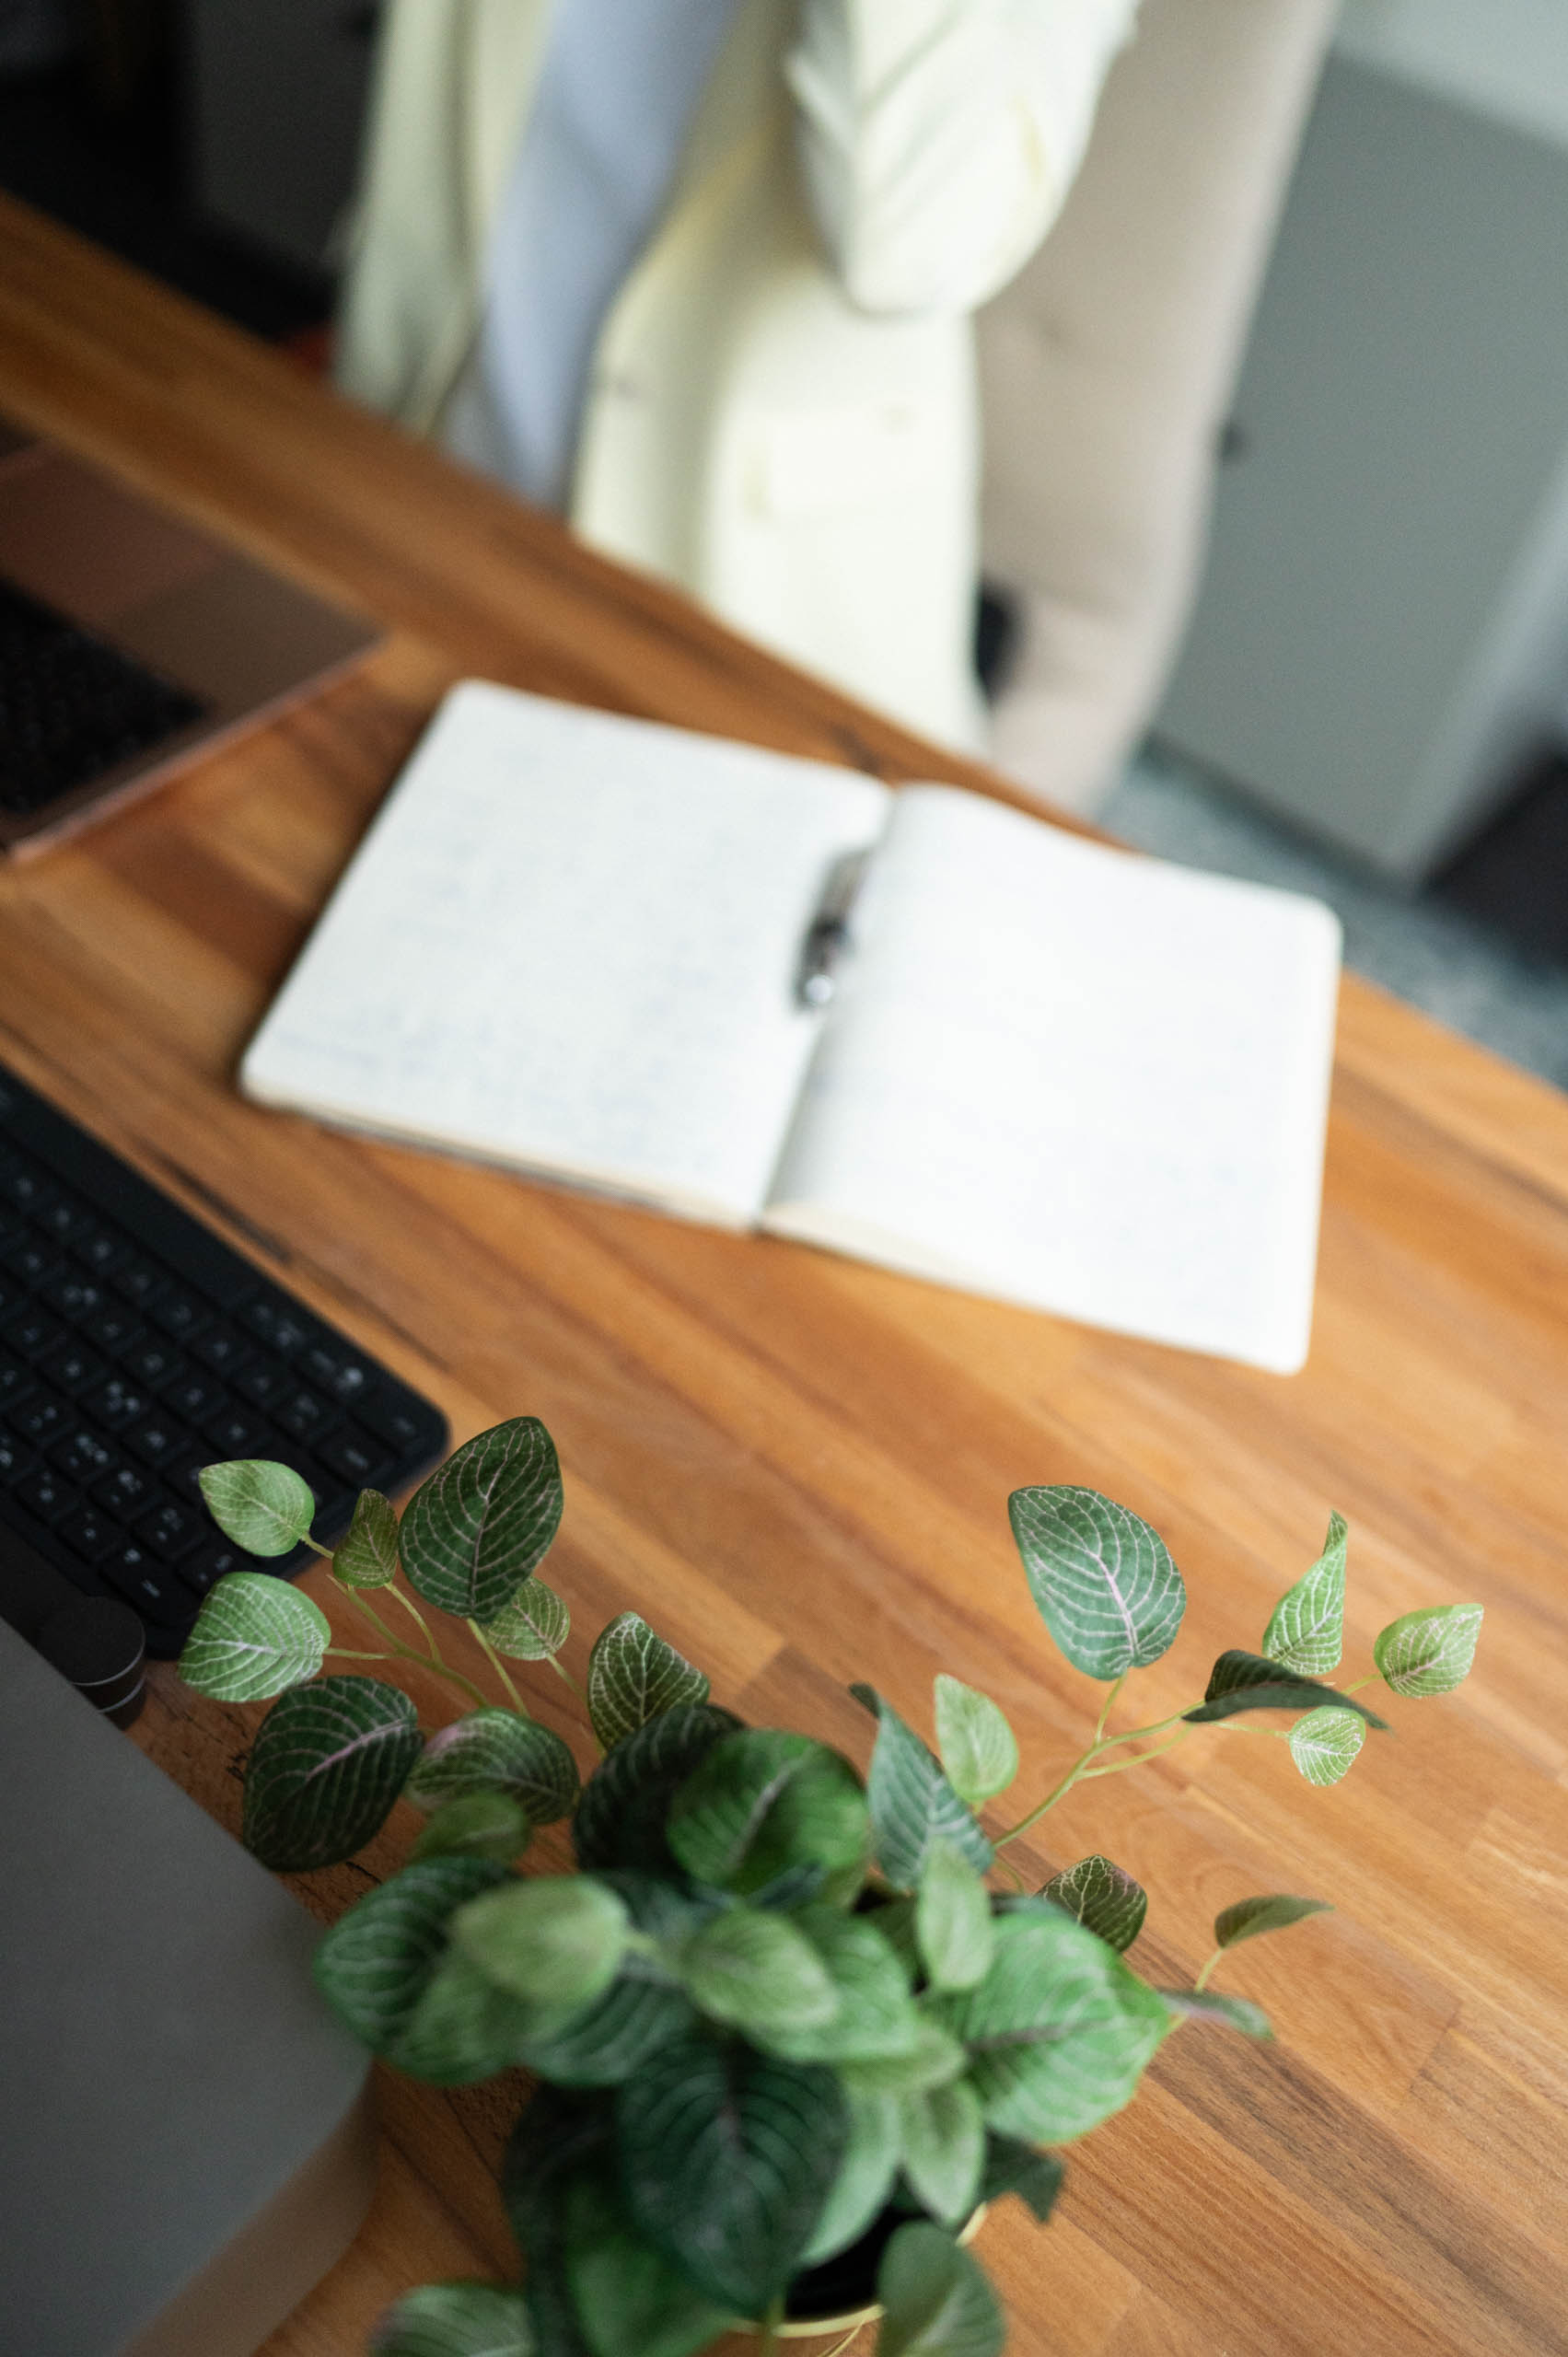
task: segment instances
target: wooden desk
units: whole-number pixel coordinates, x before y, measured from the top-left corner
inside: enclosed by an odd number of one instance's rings
[[[1184,1567],[1192,1600],[1176,1654],[1144,1678],[1148,1718],[1185,1701],[1224,1644],[1256,1643],[1273,1598],[1316,1553],[1331,1504],[1352,1522],[1351,1663],[1396,1612],[1473,1597],[1488,1608],[1478,1672],[1448,1701],[1405,1705],[1336,1792],[1302,1784],[1283,1747],[1211,1735],[1049,1819],[1048,1865],[1100,1847],[1150,1887],[1152,1932],[1138,1956],[1158,1980],[1190,1976],[1219,1906],[1262,1889],[1316,1893],[1341,1911],[1237,1954],[1223,1983],[1266,2004],[1280,2036],[1272,2050],[1191,2029],[1167,2046],[1138,2104],[1079,2145],[1050,2233],[998,2212],[981,2246],[1010,2306],[1016,2357],[1349,2357],[1349,2352],[1535,2357],[1568,2348],[1568,1835],[1564,1824],[1568,1488],[1568,1102],[1353,980],[1344,986],[1313,1359],[1290,1381],[1077,1329],[777,1242],[725,1237],[328,1132],[243,1105],[229,1084],[237,1055],[437,692],[465,670],[900,774],[976,777],[730,637],[673,596],[598,562],[552,527],[334,400],[280,359],[11,206],[0,206],[0,403],[393,624],[394,636],[362,674],[91,837],[0,880],[0,1054],[444,1402],[459,1435],[517,1411],[543,1416],[565,1463],[567,1517],[550,1571],[587,1631],[633,1604],[711,1669],[718,1699],[865,1752],[865,1724],[842,1687],[869,1674],[923,1725],[939,1666],[993,1692],[1018,1726],[1034,1789],[1081,1746],[1096,1698],[1050,1649],[1026,1599],[1003,1509],[1022,1481],[1096,1485],[1153,1519]],[[388,2081],[384,2184],[367,2227],[337,2270],[268,2345],[269,2357],[354,2357],[384,2302],[417,2280],[506,2267],[510,2249],[488,2173],[506,2124],[497,2094],[448,2096]],[[238,1815],[233,1763],[255,1715],[199,1702],[162,1672],[139,1739],[227,1822]],[[362,1886],[346,1869],[302,1894],[329,1914]],[[575,1731],[537,1678],[540,1714]]]

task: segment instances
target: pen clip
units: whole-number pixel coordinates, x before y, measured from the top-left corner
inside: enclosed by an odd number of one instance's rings
[[[870,862],[869,847],[841,854],[831,865],[802,944],[795,987],[796,1002],[805,1008],[821,1009],[835,994],[837,963],[850,938],[852,912]]]

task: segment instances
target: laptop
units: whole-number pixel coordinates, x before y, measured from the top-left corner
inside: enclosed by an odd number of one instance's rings
[[[165,780],[225,738],[273,715],[359,660],[382,635],[374,625],[325,601],[140,495],[112,476],[0,416],[0,855],[33,853]]]

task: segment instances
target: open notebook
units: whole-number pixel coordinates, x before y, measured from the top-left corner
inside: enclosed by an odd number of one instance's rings
[[[971,793],[931,784],[891,789],[849,771],[468,681],[452,691],[403,772],[242,1062],[242,1086],[256,1099],[564,1180],[611,1188],[694,1219],[771,1230],[1092,1323],[1292,1372],[1307,1353],[1338,968],[1339,927],[1320,904],[1100,847]],[[871,851],[830,1004],[815,1011],[797,998],[802,941],[837,862]]]

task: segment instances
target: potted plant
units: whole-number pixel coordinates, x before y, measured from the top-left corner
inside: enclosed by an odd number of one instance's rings
[[[382,2357],[686,2357],[744,2322],[763,2342],[879,2319],[878,2357],[986,2357],[1005,2345],[1005,2320],[965,2235],[988,2203],[1014,2196],[1045,2222],[1063,2175],[1058,2150],[1127,2103],[1162,2039],[1191,2017],[1267,2038],[1260,2009],[1207,1983],[1230,1947],[1321,1910],[1323,1901],[1283,1893],[1242,1898],[1216,1918],[1214,1952],[1191,1989],[1154,1988],[1126,1960],[1145,1915],[1145,1893],[1107,1857],[1089,1855],[1030,1891],[1009,1850],[1079,1782],[1134,1767],[1209,1725],[1271,1712],[1308,1782],[1338,1782],[1381,1716],[1324,1679],[1341,1660],[1347,1531],[1335,1515],[1322,1555],[1280,1600],[1255,1651],[1225,1652],[1190,1707],[1147,1724],[1112,1728],[1127,1678],[1170,1648],[1185,1610],[1184,1583],[1157,1533],[1129,1510],[1081,1487],[1020,1489],[1009,1508],[1030,1594],[1066,1659],[1107,1689],[1089,1742],[1046,1794],[995,1832],[976,1813],[1013,1785],[1019,1750],[999,1706],[949,1676],[935,1679],[934,1749],[869,1686],[853,1689],[875,1725],[866,1771],[802,1732],[748,1726],[710,1697],[708,1678],[630,1611],[598,1633],[579,1693],[599,1758],[586,1780],[568,1744],[529,1714],[513,1667],[540,1665],[562,1676],[569,1608],[538,1573],[562,1515],[557,1454],[539,1421],[520,1418],[477,1435],[424,1482],[401,1515],[366,1491],[330,1562],[337,1593],[376,1633],[355,1660],[421,1662],[470,1707],[427,1734],[403,1689],[382,1676],[322,1671],[342,1650],[315,1602],[265,1572],[231,1573],[207,1597],[180,1665],[191,1685],[224,1701],[275,1698],[245,1770],[242,1839],[273,1869],[305,1871],[352,1857],[406,1797],[426,1815],[407,1863],[334,1924],[318,1952],[319,1982],[347,2025],[392,2066],[442,2085],[471,2083],[520,2065],[536,2080],[511,2137],[502,2187],[526,2265],[522,2285],[431,2284],[401,2300],[378,2330]],[[243,1461],[207,1468],[202,1488],[225,1533],[261,1558],[311,1545],[312,1493],[286,1467]],[[1458,1605],[1399,1619],[1376,1638],[1371,1676],[1398,1696],[1428,1697],[1458,1686],[1472,1661],[1481,1608]],[[467,1623],[489,1664],[494,1697],[446,1661],[425,1606]],[[545,1876],[517,1871],[536,1829],[569,1817],[576,1872]]]

